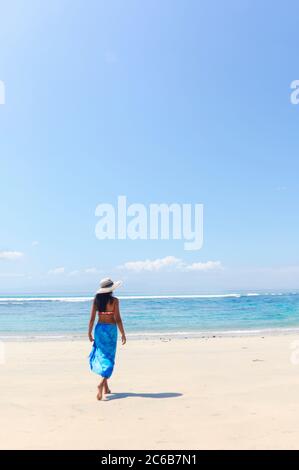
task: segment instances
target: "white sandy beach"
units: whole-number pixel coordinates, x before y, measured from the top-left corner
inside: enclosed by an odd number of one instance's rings
[[[91,343],[82,341],[5,342],[6,360],[1,366],[0,449],[280,449],[299,449],[299,365],[291,364],[290,357],[292,350],[290,346],[297,338],[292,335],[228,338],[153,340],[129,340],[125,347],[118,344],[117,363],[111,382],[111,390],[116,393],[100,403],[95,399],[97,376],[89,371],[87,359]]]

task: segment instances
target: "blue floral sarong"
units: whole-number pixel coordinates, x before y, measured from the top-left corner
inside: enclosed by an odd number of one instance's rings
[[[116,350],[117,340],[117,328],[116,324],[106,323],[97,323],[94,333],[94,341],[93,345],[92,350],[89,356],[89,361],[91,370],[97,374],[105,378],[110,378],[112,374],[114,367]]]

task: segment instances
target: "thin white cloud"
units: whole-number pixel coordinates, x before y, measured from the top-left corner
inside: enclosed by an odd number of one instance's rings
[[[63,267],[58,267],[48,271],[48,274],[53,275],[57,275],[64,274],[65,272],[65,268]]]
[[[123,269],[137,272],[144,271],[158,271],[165,268],[172,266],[177,266],[181,261],[181,260],[172,256],[168,256],[163,258],[153,260],[135,261],[127,262],[119,268]]]
[[[33,248],[34,247],[39,245],[39,242],[37,241],[33,241],[32,244]]]
[[[204,271],[219,270],[223,269],[222,263],[219,261],[209,261],[205,262],[199,262],[193,263],[189,265],[186,265],[185,268],[186,271]]]
[[[125,263],[118,268],[126,270],[138,272],[145,271],[159,271],[165,269],[171,269],[179,271],[209,271],[223,269],[222,265],[220,261],[214,261],[200,262],[189,264],[186,263],[182,260],[173,256],[167,256],[167,257],[150,260],[131,261]]]
[[[17,260],[21,259],[24,255],[24,253],[17,251],[0,251],[0,260],[14,261]]]

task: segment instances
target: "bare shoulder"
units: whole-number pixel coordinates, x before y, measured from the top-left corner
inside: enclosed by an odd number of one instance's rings
[[[114,311],[119,311],[119,299],[116,297],[114,297],[113,300],[113,305],[112,303]]]

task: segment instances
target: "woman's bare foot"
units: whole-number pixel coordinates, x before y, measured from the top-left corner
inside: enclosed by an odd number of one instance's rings
[[[102,400],[103,390],[104,383],[103,381],[98,385],[98,389],[97,400],[100,400],[98,401]]]

